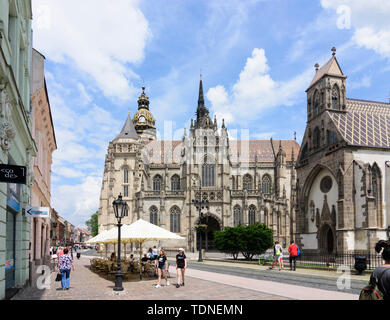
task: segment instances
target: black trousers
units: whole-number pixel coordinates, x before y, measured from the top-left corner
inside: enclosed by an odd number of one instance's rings
[[[289,257],[290,269],[295,271],[296,269],[296,258],[298,257],[290,257],[292,256]],[[294,261],[294,267],[293,269],[292,264]]]

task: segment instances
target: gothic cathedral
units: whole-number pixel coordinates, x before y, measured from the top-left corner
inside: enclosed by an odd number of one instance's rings
[[[203,247],[210,251],[214,249],[213,232],[229,226],[246,225],[257,222],[264,223],[274,230],[274,238],[286,247],[294,233],[294,225],[296,201],[296,184],[295,157],[301,152],[297,141],[249,140],[230,140],[224,120],[220,128],[215,117],[212,121],[204,100],[202,79],[200,85],[196,121],[192,120],[189,132],[185,132],[182,141],[156,141],[155,120],[150,110],[150,102],[144,89],[138,101],[138,109],[133,118],[128,117],[121,132],[109,145],[106,157],[99,209],[99,233],[116,225],[112,204],[120,193],[129,206],[129,211],[124,220],[125,224],[133,223],[139,219],[143,219],[185,237],[185,242],[163,242],[164,247],[173,249],[182,246],[191,251],[197,250],[199,245],[199,236],[195,228],[199,223],[207,225],[207,229],[202,231]],[[199,222],[199,215],[192,202],[193,199],[209,200],[209,208],[204,210],[203,220]]]

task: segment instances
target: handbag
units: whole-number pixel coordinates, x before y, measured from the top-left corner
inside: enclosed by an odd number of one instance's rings
[[[62,280],[62,276],[61,273],[57,273],[55,281],[58,282]]]

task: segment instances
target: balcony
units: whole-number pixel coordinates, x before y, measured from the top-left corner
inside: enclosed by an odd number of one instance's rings
[[[174,198],[181,197],[179,198],[184,198],[185,196],[185,192],[183,191],[167,191],[166,194],[167,197]]]

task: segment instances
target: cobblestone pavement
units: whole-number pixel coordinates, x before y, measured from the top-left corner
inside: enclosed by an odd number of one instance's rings
[[[15,296],[12,300],[211,300],[215,299],[222,300],[287,300],[288,298],[282,296],[240,287],[239,285],[229,285],[229,276],[225,276],[223,283],[214,282],[209,280],[204,280],[194,277],[187,277],[186,282],[186,286],[178,289],[173,285],[177,283],[174,277],[170,279],[171,285],[167,287],[163,280],[163,287],[158,289],[154,287],[157,282],[156,280],[151,280],[132,282],[124,282],[123,285],[125,290],[118,294],[113,292],[114,281],[109,281],[90,271],[89,266],[89,258],[85,257],[75,261],[76,270],[71,275],[71,289],[63,292],[60,288],[60,283],[54,281],[56,273],[52,273],[51,278],[51,289],[41,290],[31,288],[25,289]],[[171,272],[172,277],[176,276],[173,268]],[[193,270],[195,276],[197,271]]]

